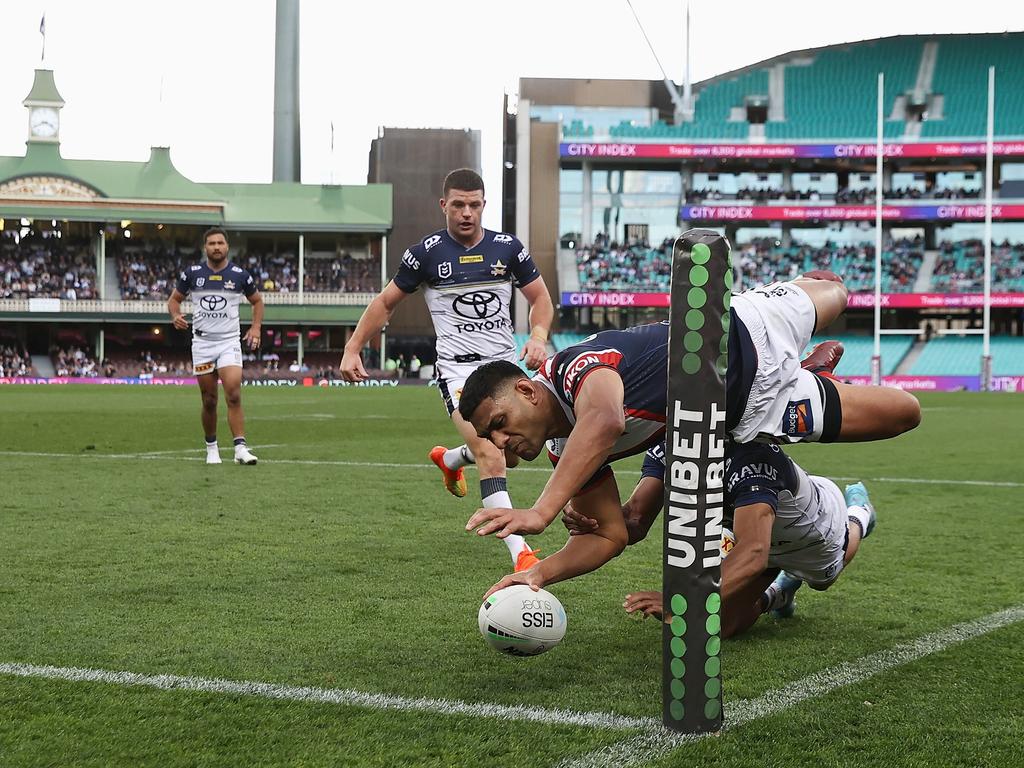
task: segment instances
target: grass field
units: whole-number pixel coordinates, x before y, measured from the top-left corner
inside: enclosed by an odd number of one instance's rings
[[[864,479],[880,512],[877,531],[835,587],[825,594],[800,590],[795,618],[763,621],[723,649],[727,722],[740,723],[715,737],[689,742],[668,741],[660,731],[660,634],[657,624],[629,619],[619,607],[627,590],[660,587],[660,531],[596,573],[551,588],[568,609],[569,633],[557,649],[533,659],[508,658],[489,650],[475,627],[479,597],[511,564],[502,543],[462,531],[477,503],[474,475],[467,500],[449,498],[425,455],[432,445],[454,439],[436,391],[424,388],[245,390],[244,397],[256,467],[204,465],[195,389],[164,387],[0,387],[0,759],[2,766],[619,766],[1024,766],[1024,469],[1024,400],[1014,395],[923,395],[924,423],[915,433],[882,444],[799,447],[792,453],[808,470],[840,479]],[[526,506],[548,477],[539,462],[510,476],[512,499]],[[558,523],[532,541],[549,554],[566,535]],[[624,491],[631,487],[640,463],[634,459],[617,470]],[[222,455],[229,457],[226,423],[221,427]]]

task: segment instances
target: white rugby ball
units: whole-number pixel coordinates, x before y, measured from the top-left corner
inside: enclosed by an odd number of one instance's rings
[[[556,597],[544,589],[535,592],[528,585],[517,584],[495,592],[481,606],[478,613],[478,623],[481,634],[493,648],[507,654],[517,656],[534,656],[545,652],[556,646],[563,638],[566,632],[567,620],[564,608]]]

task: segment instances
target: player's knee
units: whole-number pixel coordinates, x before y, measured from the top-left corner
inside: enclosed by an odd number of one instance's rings
[[[204,410],[211,411],[216,411],[217,405],[217,393],[203,393],[202,395],[202,405]]]
[[[233,391],[231,392],[225,392],[225,398],[226,402],[229,407],[234,408],[241,406],[241,395],[240,391]]]
[[[921,409],[919,401],[912,395],[906,392],[901,391],[896,420],[899,434],[913,430],[921,424]]]
[[[474,456],[477,467],[482,476],[495,476],[504,475],[505,466],[505,453],[489,441],[484,440],[470,446]]]

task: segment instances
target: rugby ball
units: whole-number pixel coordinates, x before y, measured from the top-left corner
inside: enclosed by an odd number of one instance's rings
[[[567,624],[564,608],[556,597],[544,589],[535,592],[528,585],[517,584],[495,592],[481,606],[478,613],[478,623],[480,631],[489,645],[499,651],[514,656],[534,656],[545,652],[556,646],[564,637]]]

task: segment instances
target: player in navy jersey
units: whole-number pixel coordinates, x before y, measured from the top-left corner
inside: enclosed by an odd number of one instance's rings
[[[557,466],[540,496],[530,509],[478,509],[465,526],[481,535],[542,532],[570,501],[588,517],[601,521],[599,530],[541,562],[536,576],[547,584],[593,570],[622,551],[628,541],[609,460],[642,453],[663,438],[667,399],[668,323],[657,323],[621,331],[601,332],[553,356],[533,381],[503,362],[484,365],[468,379],[459,409],[480,435],[530,461],[547,446]],[[845,288],[831,280],[801,279],[795,283],[774,284],[733,297],[730,310],[726,426],[732,440],[865,440],[892,437],[917,426],[921,407],[909,393],[882,387],[852,387],[799,368],[798,355],[814,331],[829,326],[845,305]],[[793,409],[800,418],[786,418]]]
[[[244,337],[247,348],[254,351],[260,344],[260,332],[264,309],[262,298],[250,273],[228,260],[229,247],[225,231],[215,226],[205,232],[203,239],[206,261],[186,268],[180,273],[167,305],[174,327],[185,331],[191,326],[181,310],[181,303],[190,295],[193,303],[192,326],[193,336],[192,347],[193,371],[199,384],[202,398],[201,421],[205,432],[208,464],[221,464],[216,434],[217,426],[218,376],[223,386],[228,412],[228,423],[234,439],[234,459],[237,464],[255,465],[258,458],[248,450],[245,437],[244,418],[241,401],[242,361],[239,315],[239,305],[243,296],[252,304],[252,322]]]
[[[756,443],[740,444],[728,442],[725,455],[725,495],[723,527],[730,530],[731,547],[722,568],[723,637],[731,637],[749,628],[762,614],[770,611],[777,617],[787,617],[793,614],[795,592],[805,580],[816,591],[829,588],[854,558],[861,543],[875,528],[876,513],[861,482],[846,486],[845,495],[832,480],[808,474],[775,444]],[[622,509],[630,545],[644,539],[664,504],[665,443],[649,448],[644,460],[640,480]],[[662,592],[646,591],[628,594],[624,603],[626,611],[662,617]],[[598,523],[580,514],[569,504],[562,517],[572,536],[592,533]]]
[[[448,413],[465,444],[451,449],[436,445],[428,456],[440,468],[446,488],[455,496],[467,495],[463,466],[477,463],[483,507],[511,507],[506,478],[506,456],[461,418],[457,409],[465,380],[480,365],[492,361],[521,362],[534,371],[546,357],[546,343],[554,312],[547,288],[526,247],[513,235],[484,229],[480,222],[485,203],[483,180],[474,170],[461,169],[450,172],[444,181],[440,203],[447,225],[406,250],[395,276],[366,309],[344,350],[340,373],[348,381],[359,382],[368,377],[360,357],[361,349],[384,327],[398,303],[422,287],[437,339],[437,359],[435,369],[439,389]],[[514,288],[518,288],[530,304],[531,336],[519,353],[515,346],[510,306]],[[505,540],[517,569],[529,568],[538,561],[521,536],[513,536]]]

